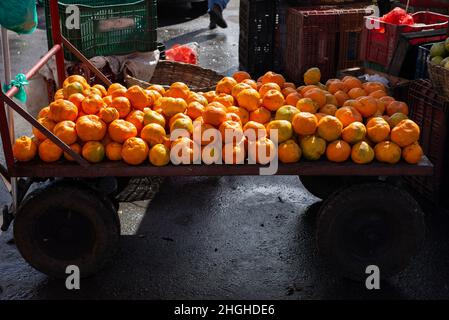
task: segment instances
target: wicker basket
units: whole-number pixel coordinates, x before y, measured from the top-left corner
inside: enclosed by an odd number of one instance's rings
[[[124,202],[130,202],[148,200],[152,200],[158,192],[160,187],[164,180],[164,177],[156,176],[149,177],[136,177],[129,179],[121,179],[125,181],[125,185],[121,191],[115,197],[117,201]]]
[[[145,88],[153,84],[160,84],[167,88],[174,82],[182,81],[188,85],[192,91],[205,92],[215,90],[216,83],[224,77],[216,72],[212,70],[207,69],[194,65],[164,60],[160,60],[157,65],[155,71],[151,80],[147,81],[137,79],[128,74],[126,69],[124,73],[124,79],[127,86],[138,85]],[[127,183],[125,188],[117,195],[116,200],[123,202],[130,202],[144,200],[152,200],[157,193],[159,189],[160,184],[164,181],[164,177],[151,176],[153,177],[133,178]]]
[[[447,69],[439,65],[432,63],[429,58],[427,61],[429,76],[435,89],[439,92],[440,92],[444,95],[446,99],[449,99],[449,69]]]
[[[153,84],[158,84],[168,88],[172,83],[181,81],[188,85],[191,90],[198,92],[205,92],[215,90],[216,83],[224,77],[213,70],[203,68],[199,66],[184,63],[165,60],[160,60],[157,65],[153,75],[151,79],[137,79],[132,76],[132,74],[126,74],[130,71],[125,71],[125,82],[127,86],[138,85],[142,87],[147,87]]]

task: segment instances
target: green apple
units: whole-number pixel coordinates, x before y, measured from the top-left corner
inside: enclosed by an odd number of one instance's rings
[[[444,58],[445,57],[447,56],[447,50],[446,52],[445,42],[441,42],[433,44],[430,50],[430,56],[433,57],[439,56]]]

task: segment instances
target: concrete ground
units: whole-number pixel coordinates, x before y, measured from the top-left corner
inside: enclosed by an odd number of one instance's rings
[[[313,221],[305,214],[308,207],[318,200],[306,191],[297,177],[235,177],[189,178],[174,177],[167,178],[153,201],[121,204],[120,213],[123,235],[118,253],[111,266],[92,278],[83,280],[79,291],[66,291],[63,281],[51,279],[33,269],[22,259],[13,242],[11,230],[0,235],[0,299],[379,299],[443,299],[449,297],[449,216],[439,212],[427,212],[427,236],[423,247],[408,268],[395,277],[382,282],[380,291],[367,291],[364,285],[338,278],[325,266],[315,247]],[[225,14],[230,28],[208,31],[208,16],[173,7],[163,7],[160,13],[160,39],[169,47],[176,43],[198,42],[200,49],[200,64],[229,75],[238,68],[238,0],[232,0]],[[13,75],[29,68],[46,47],[45,30],[38,30],[31,36],[11,35],[11,50],[13,57]],[[0,206],[11,200],[0,182]],[[29,128],[21,121],[17,121],[17,134],[29,133]]]

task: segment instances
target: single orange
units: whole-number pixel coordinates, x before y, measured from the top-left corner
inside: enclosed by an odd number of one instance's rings
[[[307,112],[301,112],[294,115],[292,121],[292,125],[295,132],[299,135],[311,135],[315,134],[318,125],[318,121],[315,115],[311,113]]]
[[[148,155],[149,149],[145,141],[137,137],[133,137],[128,139],[123,143],[121,154],[123,160],[128,164],[133,165],[138,165],[142,163],[146,160]]]
[[[79,137],[82,141],[98,141],[102,140],[105,135],[107,130],[107,126],[105,122],[101,120],[98,116],[94,115],[85,115],[77,119],[75,128],[77,133]]]
[[[18,161],[22,162],[26,162],[31,160],[36,157],[38,146],[30,137],[24,136],[21,137],[15,140],[15,142],[13,146],[13,152],[14,158]]]
[[[74,144],[77,141],[78,137],[75,127],[76,126],[75,122],[67,120],[66,120],[56,124],[53,130],[53,133],[61,140],[68,145]]]

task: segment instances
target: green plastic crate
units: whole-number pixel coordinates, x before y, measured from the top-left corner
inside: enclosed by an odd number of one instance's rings
[[[88,58],[96,56],[121,55],[139,51],[152,51],[157,49],[157,0],[65,0],[58,2],[61,27],[61,33],[80,51]],[[80,18],[80,29],[68,29],[65,22],[71,13],[67,14],[65,9],[71,5],[75,5],[79,8]],[[53,45],[49,4],[49,0],[44,0],[48,45],[50,49]],[[78,59],[66,49],[64,55],[66,60],[74,61]]]

